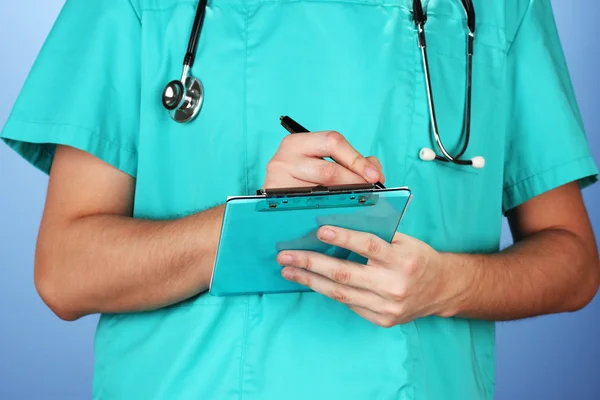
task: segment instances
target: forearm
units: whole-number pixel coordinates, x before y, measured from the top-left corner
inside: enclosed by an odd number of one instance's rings
[[[512,320],[546,314],[578,310],[587,304],[594,296],[598,288],[599,277],[597,252],[591,252],[577,235],[565,230],[553,229],[539,232],[499,253],[490,255],[444,254],[444,262],[451,268],[452,284],[456,294],[448,303],[447,314],[476,319],[497,320]]]
[[[79,218],[59,228],[41,230],[36,256],[36,284],[42,297],[57,314],[65,319],[74,319],[88,314],[122,312],[155,309],[181,301],[206,290],[208,286],[215,256],[224,207],[220,206],[182,219],[171,221],[149,221],[114,215],[96,215]]]

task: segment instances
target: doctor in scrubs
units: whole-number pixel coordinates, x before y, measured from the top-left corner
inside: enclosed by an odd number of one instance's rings
[[[463,158],[484,157],[484,168],[420,159],[421,148],[435,149],[423,66],[411,0],[211,0],[208,4],[193,74],[204,83],[204,104],[197,118],[185,124],[174,122],[160,101],[165,84],[179,75],[197,5],[196,0],[67,0],[30,74],[1,134],[5,143],[51,177],[36,251],[35,283],[41,297],[57,316],[67,321],[100,312],[95,343],[94,399],[237,399],[252,400],[347,399],[492,399],[494,394],[494,322],[581,309],[595,296],[600,276],[596,243],[579,191],[597,180],[598,170],[590,154],[558,36],[549,0],[473,1],[477,14],[473,64],[471,138]],[[308,252],[283,252],[277,255],[284,277],[314,289],[308,293],[214,297],[207,294],[226,196],[255,193],[257,188],[374,182],[411,187],[414,198],[391,244],[364,233],[323,226],[317,234],[322,241],[355,251],[369,258],[366,267]],[[462,147],[465,116],[466,14],[459,0],[424,0],[428,55],[439,130],[446,148],[455,154]],[[279,115],[289,114],[315,132],[289,136],[279,125]],[[502,216],[507,215],[516,244],[499,251]]]

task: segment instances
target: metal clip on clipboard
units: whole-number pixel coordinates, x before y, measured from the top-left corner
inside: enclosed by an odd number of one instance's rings
[[[305,209],[345,207],[354,206],[360,207],[377,205],[378,196],[377,191],[386,189],[374,184],[350,184],[352,185],[328,186],[321,185],[310,187],[267,189],[261,189],[257,190],[257,196],[264,196],[265,201],[258,203],[257,209],[261,211],[279,211]]]

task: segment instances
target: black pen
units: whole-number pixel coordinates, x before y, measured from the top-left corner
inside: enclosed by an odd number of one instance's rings
[[[287,116],[281,116],[280,119],[282,125],[290,134],[301,133],[308,133],[309,131],[291,118]]]
[[[302,133],[306,133],[311,132],[305,128],[301,125],[288,116],[281,116],[280,119],[281,125],[291,134]],[[382,183],[378,182],[375,185],[382,189],[385,189],[385,187]]]

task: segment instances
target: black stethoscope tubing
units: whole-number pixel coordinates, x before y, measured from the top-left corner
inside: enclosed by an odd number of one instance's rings
[[[461,159],[468,147],[470,141],[471,127],[472,83],[473,56],[476,19],[474,7],[471,0],[460,0],[466,14],[468,31],[467,42],[467,65],[466,70],[467,80],[464,131],[465,138],[461,150],[454,156],[447,151],[441,139],[436,114],[428,59],[426,47],[425,28],[427,17],[424,12],[421,0],[413,0],[413,18],[418,31],[418,45],[421,50],[425,75],[430,116],[434,139],[437,147],[442,155],[438,155],[430,149],[426,148],[422,149],[420,153],[421,159],[426,161],[435,160],[462,165],[470,165],[476,168],[483,167],[485,160],[481,157],[475,157],[469,160]],[[188,122],[196,117],[203,103],[203,90],[201,82],[190,74],[190,70],[194,64],[199,40],[203,25],[208,0],[200,0],[198,5],[186,54],[184,58],[182,75],[181,79],[169,82],[163,92],[162,101],[164,108],[168,110],[172,118],[177,122],[183,123]]]
[[[421,0],[413,0],[413,18],[418,30],[418,44],[421,50],[426,83],[428,102],[430,113],[430,118],[435,142],[438,149],[442,155],[437,155],[431,149],[425,148],[421,150],[420,156],[424,161],[436,160],[446,162],[450,162],[460,165],[468,165],[477,168],[482,168],[486,161],[481,157],[475,157],[469,160],[465,160],[461,159],[468,147],[470,141],[471,127],[472,91],[472,79],[475,24],[475,11],[471,0],[460,0],[466,14],[468,33],[467,39],[466,94],[464,131],[465,138],[461,149],[456,155],[451,155],[444,146],[440,135],[435,108],[428,57],[427,54],[425,32],[426,15],[423,11]]]
[[[200,0],[198,4],[189,41],[187,50],[184,58],[181,79],[172,81],[167,84],[162,95],[162,103],[164,107],[169,113],[173,120],[180,123],[185,123],[190,121],[196,117],[202,107],[203,101],[203,87],[200,81],[193,76],[190,71],[194,64],[197,52],[197,48],[203,26],[207,4],[207,0]]]

